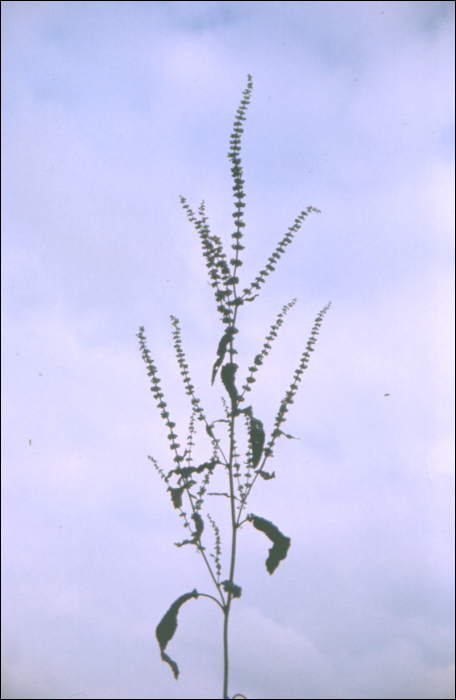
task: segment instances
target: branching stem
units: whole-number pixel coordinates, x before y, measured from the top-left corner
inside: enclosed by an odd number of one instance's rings
[[[203,596],[214,600],[223,612],[223,656],[224,660],[223,699],[228,700],[229,668],[229,619],[232,600],[241,596],[242,588],[234,583],[238,528],[250,521],[255,529],[265,534],[273,544],[265,563],[268,574],[272,574],[287,554],[291,541],[268,519],[249,513],[242,519],[247,500],[258,477],[270,481],[276,474],[263,471],[268,458],[273,456],[273,448],[278,437],[293,438],[280,429],[310,358],[324,315],[329,307],[329,303],[318,315],[290,387],[280,405],[269,442],[265,445],[265,433],[262,421],[251,406],[240,408],[256,380],[256,373],[266,357],[288,310],[294,306],[296,299],[284,306],[271,327],[260,353],[256,355],[240,394],[237,389],[234,339],[237,333],[236,322],[240,307],[253,302],[262,286],[310,212],[320,210],[310,207],[300,213],[253,282],[240,293],[239,270],[243,263],[241,258],[243,232],[244,184],[240,153],[241,149],[242,126],[253,85],[249,74],[247,86],[237,112],[228,155],[232,165],[235,231],[231,234],[234,257],[228,260],[219,237],[211,233],[203,201],[197,216],[181,196],[181,202],[199,235],[217,305],[225,330],[219,342],[216,358],[212,368],[212,385],[218,376],[230,399],[230,404],[222,397],[225,416],[209,423],[195,393],[182,347],[179,320],[172,315],[174,345],[186,392],[191,399],[192,413],[186,450],[182,453],[175,428],[175,423],[171,421],[156,368],[146,344],[143,326],[139,330],[140,348],[150,376],[155,400],[168,429],[168,438],[176,467],[165,474],[154,459],[150,458],[168,486],[174,508],[178,510],[192,536],[176,546],[194,545],[201,554],[220,598],[195,590],[183,594],[173,603],[155,629],[162,660],[169,664],[177,680],[179,673],[178,665],[164,652],[177,627],[177,615],[181,606],[189,600]],[[204,496],[225,496],[230,499],[231,541],[229,578],[221,582],[221,540],[219,528],[208,512],[207,517],[215,533],[215,554],[209,553],[215,561],[215,575],[202,542],[204,522],[201,512]],[[204,424],[213,446],[212,459],[197,466],[193,462],[192,449],[196,418]],[[247,472],[241,475],[235,435],[236,417],[243,415],[249,439],[245,462]],[[222,464],[228,472],[229,492],[208,492],[207,487],[214,470]],[[219,422],[227,423],[229,435],[229,457],[224,453],[220,439],[214,435],[214,425]],[[182,507],[182,498],[185,490],[192,510],[189,520]],[[189,490],[198,485],[197,496]],[[240,693],[233,697],[246,698]],[[228,352],[229,362],[224,360]],[[234,494],[236,485],[239,495]]]

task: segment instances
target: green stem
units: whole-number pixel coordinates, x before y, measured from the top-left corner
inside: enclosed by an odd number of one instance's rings
[[[233,584],[236,552],[236,537],[237,533],[236,518],[234,500],[233,464],[234,440],[234,428],[235,418],[233,414],[231,421],[231,436],[230,457],[229,470],[230,492],[232,531],[231,558],[229,582]],[[224,679],[223,698],[227,699],[229,667],[228,642],[228,626],[232,595],[231,590],[227,594],[227,599],[224,614],[224,630],[223,634],[224,640]],[[233,401],[232,406],[232,412],[234,412],[234,408]]]
[[[231,511],[232,532],[231,555],[229,583],[233,584],[235,566],[237,526],[236,520],[234,487],[233,472],[234,450],[235,420],[237,405],[236,399],[231,398],[231,405],[230,436],[230,454],[228,467],[229,473],[229,488]],[[232,596],[231,590],[227,594],[227,599],[224,611],[224,628],[223,632],[224,654],[224,674],[223,699],[227,700],[228,696],[229,664],[228,637],[228,627]],[[233,362],[233,341],[230,342],[230,361]],[[235,324],[237,313],[237,308],[235,308],[233,320],[233,327]]]
[[[200,593],[199,591],[198,596],[200,596],[207,597],[213,600],[221,607],[222,611],[224,611],[224,607],[215,597],[208,594]]]

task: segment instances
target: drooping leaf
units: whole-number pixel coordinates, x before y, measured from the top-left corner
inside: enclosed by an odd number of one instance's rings
[[[193,479],[182,486],[177,488],[169,487],[167,490],[171,492],[171,496],[174,507],[177,509],[182,507],[182,497],[184,490],[190,488],[197,483]]]
[[[185,487],[176,488],[170,487],[167,489],[171,492],[171,496],[174,507],[175,508],[177,509],[182,507],[182,495]]]
[[[263,470],[260,470],[255,473],[257,473],[265,480],[269,480],[275,478],[275,472],[270,473]]]
[[[191,517],[194,521],[196,530],[195,534],[194,539],[199,541],[201,537],[201,535],[204,529],[204,522],[201,516],[198,512],[193,513]]]
[[[250,419],[250,425],[249,434],[252,450],[252,466],[255,470],[260,461],[265,441],[265,434],[262,421],[251,416]]]
[[[229,326],[224,334],[221,339],[218,346],[217,353],[218,356],[216,361],[213,366],[212,379],[211,383],[214,384],[214,383],[218,369],[222,364],[225,356],[228,345],[238,331],[234,326]]]
[[[195,531],[193,535],[192,539],[186,539],[179,543],[174,543],[178,548],[187,544],[193,544],[197,545],[201,549],[206,549],[201,546],[199,542],[204,528],[204,522],[202,518],[198,512],[196,512],[190,516],[195,521]],[[191,483],[196,483],[195,481]]]
[[[168,643],[172,638],[178,626],[177,617],[180,607],[191,598],[198,599],[198,593],[196,589],[179,597],[170,607],[157,626],[156,631],[156,637],[159,644],[162,660],[169,664],[177,681],[179,672],[177,664],[164,652]]]
[[[221,375],[222,381],[232,401],[236,404],[238,397],[238,392],[234,382],[235,382],[235,377],[238,366],[236,363],[226,363],[221,370]]]
[[[277,527],[271,522],[261,517],[249,514],[246,519],[250,521],[257,530],[264,532],[273,543],[273,547],[269,548],[269,555],[265,563],[267,570],[271,575],[275,571],[281,560],[285,559],[291,543],[291,539],[283,535]]]

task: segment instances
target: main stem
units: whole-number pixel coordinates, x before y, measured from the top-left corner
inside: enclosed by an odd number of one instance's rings
[[[235,419],[233,414],[231,420],[231,436],[230,455],[229,470],[230,492],[232,531],[230,574],[229,581],[233,583],[234,576],[236,549],[236,538],[237,532],[235,511],[234,498],[233,468],[234,438],[234,427]],[[224,612],[224,630],[223,634],[224,644],[224,676],[223,699],[227,700],[228,696],[228,682],[229,666],[228,643],[228,626],[232,595],[230,590],[227,595],[227,600]]]
[[[234,447],[235,423],[235,418],[237,405],[236,401],[232,399],[231,404],[230,439],[230,452],[228,468],[229,472],[229,479],[232,531],[231,556],[229,583],[233,584],[235,564],[237,527],[235,508],[234,486],[233,475]],[[232,595],[231,591],[228,591],[226,604],[224,610],[224,628],[223,632],[224,654],[224,673],[223,700],[228,700],[229,661],[228,640],[228,626]],[[233,343],[231,340],[230,347],[230,361],[233,361]],[[234,313],[233,326],[235,325],[237,308]]]

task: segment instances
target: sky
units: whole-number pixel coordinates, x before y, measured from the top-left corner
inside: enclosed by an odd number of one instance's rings
[[[223,331],[197,235],[180,204],[181,195],[195,212],[204,199],[212,234],[220,236],[229,256],[234,210],[228,148],[236,110],[251,73],[253,90],[242,137],[246,224],[240,276],[243,288],[254,279],[299,213],[310,205],[322,211],[309,215],[254,302],[240,308],[237,339],[239,376],[245,375],[282,307],[295,298],[248,399],[269,435],[318,313],[331,300],[311,359],[283,429],[298,439],[278,439],[269,469],[277,478],[254,484],[247,511],[272,521],[292,541],[288,555],[271,577],[264,567],[270,541],[247,522],[239,532],[235,577],[243,596],[233,601],[230,619],[230,698],[238,692],[249,698],[454,698],[454,2],[144,2],[2,2],[3,265],[2,429],[2,698],[215,698],[223,694],[222,611],[207,597],[189,601],[180,609],[178,630],[166,650],[181,668],[178,682],[160,656],[154,628],[176,598],[195,589],[213,595],[217,592],[195,546],[175,547],[187,534],[149,454],[166,473],[173,467],[166,427],[154,402],[136,334],[142,325],[181,445],[186,445],[191,410],[174,353],[170,314],[179,318],[192,384],[210,421],[224,417],[220,380],[211,385],[211,371]],[[215,551],[208,512],[221,531],[223,578],[228,578],[230,527],[227,499],[207,496],[202,510],[206,551]],[[210,440],[198,426],[193,457],[198,465],[212,456]],[[225,472],[219,467],[213,486],[226,491]]]

